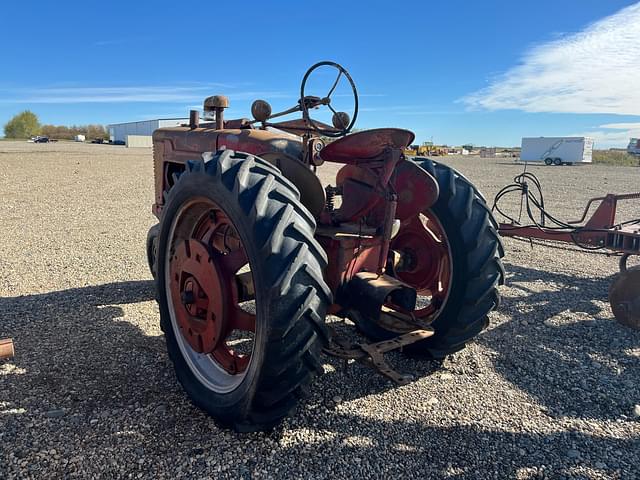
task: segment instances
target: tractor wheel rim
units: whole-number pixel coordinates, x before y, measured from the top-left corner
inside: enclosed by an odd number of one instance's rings
[[[241,307],[242,298],[236,279],[237,272],[248,264],[247,255],[239,235],[228,216],[215,202],[207,198],[197,198],[181,206],[171,225],[165,259],[165,278],[167,302],[171,321],[176,340],[184,358],[192,372],[204,386],[218,393],[227,393],[237,388],[247,373],[253,352],[256,323],[256,316]]]
[[[445,230],[432,211],[428,210],[423,213],[411,219],[402,226],[396,238],[392,241],[391,248],[407,260],[404,268],[394,273],[397,278],[415,288],[418,295],[418,301],[413,315],[423,321],[432,322],[438,317],[448,299],[451,289],[453,270],[451,247]]]

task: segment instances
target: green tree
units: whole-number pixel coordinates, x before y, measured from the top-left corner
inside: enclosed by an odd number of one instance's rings
[[[81,134],[86,136],[88,141],[96,138],[109,139],[107,129],[102,125],[96,124],[67,126],[46,124],[41,126],[41,134],[54,139],[60,139],[73,140],[77,134]]]
[[[40,126],[38,118],[33,112],[26,110],[16,115],[4,125],[4,131],[5,137],[10,138],[27,138],[40,133]]]

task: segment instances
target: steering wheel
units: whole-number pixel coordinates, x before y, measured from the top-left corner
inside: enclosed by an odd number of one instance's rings
[[[355,84],[350,75],[345,68],[334,62],[325,61],[314,64],[304,75],[301,86],[300,106],[304,120],[306,120],[315,131],[322,135],[329,137],[340,137],[348,134],[354,126],[358,112],[358,97]],[[336,79],[325,97],[321,98],[313,96],[306,96],[305,91],[307,81],[313,71],[323,66],[329,66],[335,68],[338,72]],[[352,117],[349,123],[349,117],[342,112],[337,112],[331,105],[331,97],[343,76],[347,79],[351,87],[354,98],[354,109]],[[333,114],[333,122],[335,129],[327,129],[312,119],[309,113],[309,109],[325,104]]]

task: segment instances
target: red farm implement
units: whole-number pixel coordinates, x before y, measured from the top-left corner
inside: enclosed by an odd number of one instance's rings
[[[499,225],[499,231],[502,236],[546,240],[573,244],[588,251],[603,250],[620,256],[620,273],[611,285],[609,291],[609,299],[614,316],[620,323],[636,329],[640,329],[640,267],[626,267],[629,256],[640,255],[640,219],[636,219],[618,222],[616,218],[618,201],[640,200],[640,193],[618,194],[609,194],[589,200],[580,219],[566,222],[560,221],[545,210],[541,187],[537,178],[530,173],[524,173],[514,178],[514,183],[504,188],[497,194],[493,208],[510,221]],[[521,224],[521,219],[512,218],[500,209],[499,204],[502,197],[514,191],[522,195],[521,207],[527,214],[529,223],[525,225]],[[597,205],[589,218],[587,218],[594,205]]]

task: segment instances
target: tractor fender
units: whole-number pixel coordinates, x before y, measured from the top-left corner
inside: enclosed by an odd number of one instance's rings
[[[392,176],[391,182],[397,195],[396,217],[402,221],[410,218],[430,207],[437,201],[439,193],[438,183],[435,178],[413,161],[404,160],[398,164]],[[346,165],[339,170],[336,179],[337,186],[342,186],[350,179],[356,180],[360,184],[367,184],[372,188],[369,195],[362,193],[354,200],[361,204],[376,203],[375,207],[370,215],[369,224],[378,224],[384,216],[384,206],[379,195],[375,195],[376,176],[371,170],[364,167],[353,165]]]
[[[300,199],[302,203],[310,212],[316,220],[318,220],[325,206],[326,197],[324,189],[320,180],[312,171],[309,167],[296,158],[285,153],[275,152],[265,152],[258,155],[258,156],[277,167],[282,172],[283,176],[293,183],[300,193]]]
[[[398,201],[396,213],[396,218],[403,220],[410,218],[422,212],[433,205],[437,201],[439,194],[439,187],[436,179],[415,162],[406,160],[399,163],[394,174],[394,179],[392,176],[393,185],[398,197]]]

